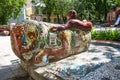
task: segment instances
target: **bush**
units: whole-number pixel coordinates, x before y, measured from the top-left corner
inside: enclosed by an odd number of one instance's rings
[[[92,39],[95,40],[107,40],[116,41],[120,41],[120,31],[119,33],[118,29],[112,30],[113,29],[106,30],[108,29],[104,30],[94,30],[93,28],[91,35],[92,35]]]

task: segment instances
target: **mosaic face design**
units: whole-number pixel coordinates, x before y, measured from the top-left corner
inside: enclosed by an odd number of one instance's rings
[[[49,63],[51,59],[52,60],[58,60],[65,57],[70,56],[70,55],[79,53],[88,49],[90,40],[91,40],[91,36],[90,32],[86,32],[76,29],[72,30],[72,29],[61,31],[54,32],[54,33],[49,31],[49,29],[53,26],[59,26],[56,24],[47,23],[43,22],[29,21],[28,22],[18,23],[12,28],[11,33],[11,42],[12,48],[15,54],[21,59],[25,61],[26,60],[31,62],[32,63],[36,64],[43,65],[43,63]]]
[[[37,25],[36,25],[32,23],[28,23],[30,22],[26,23],[20,23],[15,25],[13,29],[12,27],[11,35],[11,39],[12,47],[14,52],[20,59],[24,59],[24,57],[22,55],[26,54],[33,50],[33,49],[38,48],[36,44],[38,42],[39,36],[38,35],[39,33],[37,29]]]

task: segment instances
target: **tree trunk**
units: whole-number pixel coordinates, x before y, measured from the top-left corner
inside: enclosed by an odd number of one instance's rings
[[[65,18],[62,14],[63,23],[66,23],[67,20],[66,17]]]
[[[51,21],[50,16],[50,14],[48,14],[47,19],[48,17],[47,21],[50,22]]]
[[[37,6],[35,9],[35,14],[39,14],[39,8]]]
[[[59,25],[61,23],[60,20],[60,18],[58,14],[57,13],[57,18]]]
[[[104,0],[104,21],[106,21],[107,14],[107,10],[106,5],[106,3],[107,5],[106,0]]]

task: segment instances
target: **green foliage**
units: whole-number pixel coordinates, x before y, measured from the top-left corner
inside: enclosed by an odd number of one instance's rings
[[[40,2],[45,3],[46,7],[45,6],[44,11],[45,11],[49,14],[47,14],[49,18],[52,15],[49,13],[54,12],[55,12],[58,18],[58,22],[60,18],[62,18],[64,23],[66,19],[66,12],[71,9],[75,9],[78,13],[78,18],[82,20],[83,19],[85,19],[96,22],[97,20],[102,21],[107,21],[105,20],[107,15],[107,14],[110,9],[112,9],[117,6],[120,6],[120,0],[32,0],[33,3],[37,3]]]
[[[40,5],[35,7],[36,9],[36,11],[39,11],[37,10],[41,7],[42,8],[42,12],[47,14],[48,22],[52,21],[50,19],[50,17],[53,11],[55,3],[55,0],[32,0],[31,2],[36,5],[38,3],[40,3]],[[42,7],[40,6],[41,4],[45,4],[45,7]],[[39,14],[37,13],[39,12],[34,12],[36,13]]]
[[[74,1],[72,0],[57,0],[59,1],[56,0],[55,5],[54,11],[61,17],[64,23],[66,22],[66,12],[71,9],[74,9]]]
[[[91,20],[95,22],[97,20],[101,21],[105,21],[107,14],[109,10],[114,8],[118,5],[120,5],[120,1],[118,0],[74,0],[74,8],[79,14],[78,15],[80,19],[84,19]]]
[[[74,3],[74,8],[78,13],[79,19],[89,19],[90,21],[90,18],[94,18],[95,12],[95,6],[92,4],[94,3],[93,0],[75,0]]]
[[[95,31],[93,28],[91,35],[92,35],[92,39],[97,40],[111,40],[120,41],[120,31],[119,33],[118,29],[113,30],[111,29],[107,30],[103,30]]]
[[[48,22],[50,22],[50,17],[52,12],[54,12],[56,15],[58,19],[58,22],[61,16],[62,19],[64,23],[66,20],[66,12],[71,9],[74,9],[73,2],[73,0],[32,0],[32,3],[35,4],[39,3],[43,3],[47,6],[43,7],[41,7],[41,8],[43,12],[47,14]],[[36,6],[36,10],[39,6],[40,7],[39,5],[37,8]],[[60,22],[59,21],[59,23],[60,23]]]
[[[8,19],[13,18],[15,18],[13,19],[17,18],[19,14],[20,14],[22,9],[26,2],[26,0],[0,0],[0,24],[6,24],[8,20]]]

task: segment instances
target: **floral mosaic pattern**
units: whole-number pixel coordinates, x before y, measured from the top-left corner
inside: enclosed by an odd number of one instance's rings
[[[20,59],[24,61],[28,61],[34,64],[38,64],[40,66],[50,62],[50,60],[58,60],[64,58],[73,54],[76,54],[81,52],[86,51],[88,50],[89,44],[91,40],[91,35],[90,31],[87,32],[79,30],[80,29],[72,29],[61,31],[54,32],[50,32],[49,29],[53,26],[57,26],[60,24],[54,24],[43,22],[32,21],[29,21],[25,22],[18,23],[12,28],[11,33],[11,42],[12,48],[14,52]]]

